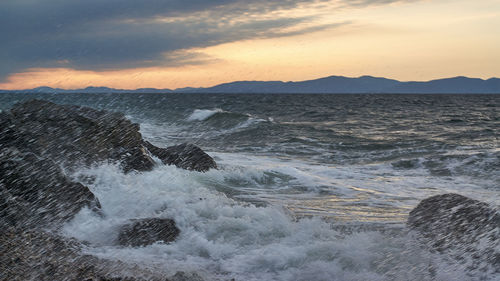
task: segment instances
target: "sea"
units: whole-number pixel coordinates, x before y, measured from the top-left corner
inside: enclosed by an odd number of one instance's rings
[[[78,180],[89,175],[96,179],[87,185],[99,199],[105,216],[100,217],[85,208],[63,228],[62,234],[86,242],[85,253],[147,268],[169,275],[178,271],[195,272],[207,280],[500,280],[500,276],[470,268],[464,263],[423,247],[405,225],[409,212],[423,199],[437,194],[456,193],[488,203],[495,207],[500,206],[500,95],[475,95],[295,94],[46,94],[11,93],[0,95],[0,110],[7,110],[15,103],[35,98],[124,113],[130,120],[139,124],[144,138],[157,146],[166,147],[186,142],[196,144],[214,158],[220,168],[203,174],[158,164],[154,171],[124,174],[113,164],[81,169],[68,176]],[[116,246],[117,229],[130,219],[151,217],[173,218],[182,232],[176,241],[170,244],[160,243],[137,248]]]

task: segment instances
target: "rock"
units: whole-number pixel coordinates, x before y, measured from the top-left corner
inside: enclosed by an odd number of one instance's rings
[[[491,268],[496,272],[500,272],[500,213],[492,207],[485,203],[456,194],[444,194],[425,199],[415,208],[410,213],[408,220],[408,225],[410,228],[418,231],[420,237],[433,249],[443,253],[447,253],[457,259],[468,262],[471,268],[477,268],[485,266]]]
[[[144,145],[152,154],[160,159],[164,164],[169,165],[174,165],[180,168],[202,172],[206,172],[210,169],[217,169],[217,165],[213,158],[208,155],[200,148],[195,145],[186,143],[166,148],[159,148],[146,141],[145,140]]]
[[[127,246],[144,246],[152,244],[159,241],[168,242],[172,242],[179,235],[180,231],[176,226],[175,221],[170,219],[152,218],[144,219],[133,220],[131,224],[124,225],[120,231],[118,241],[120,245]]]
[[[84,185],[71,181],[65,176],[60,167],[50,160],[41,158],[30,152],[22,152],[14,148],[0,149],[0,224],[6,226],[14,226],[27,228],[40,227],[46,228],[59,225],[71,219],[81,208],[86,207],[97,211],[100,207],[99,202],[92,192]]]
[[[188,273],[181,271],[178,272],[170,278],[170,281],[203,281],[203,279],[196,273]]]
[[[0,118],[0,123],[7,129],[0,129],[0,146],[14,146],[34,153],[70,167],[81,165],[90,165],[102,162],[120,162],[125,172],[133,170],[146,171],[153,169],[154,163],[142,144],[143,140],[139,130],[139,125],[131,122],[125,118],[123,114],[70,105],[58,105],[51,102],[39,100],[33,100],[23,103],[14,105],[9,114],[3,114]]]
[[[29,151],[41,156],[49,158],[55,162],[69,168],[84,165],[88,166],[102,162],[119,162],[125,172],[134,171],[150,171],[155,165],[148,151],[162,160],[163,164],[172,165],[185,169],[204,172],[217,167],[215,161],[200,148],[192,144],[183,144],[166,148],[159,148],[142,139],[139,129],[139,125],[127,120],[122,113],[110,112],[71,105],[58,105],[51,102],[39,100],[33,100],[14,105],[9,114],[5,112],[0,113],[0,147],[16,147],[25,151]]]
[[[13,125],[12,119],[10,115],[4,112],[0,112],[0,147],[5,146],[9,146],[15,143],[16,134],[13,128],[14,124]]]
[[[8,112],[0,112],[0,280],[166,280],[165,275],[115,261],[104,260],[81,253],[82,245],[77,241],[65,238],[47,230],[58,231],[62,225],[72,219],[81,209],[86,207],[100,214],[100,202],[85,185],[72,181],[66,176],[65,171],[72,171],[82,165],[88,166],[105,162],[118,162],[125,171],[149,171],[156,164],[151,157],[139,132],[139,126],[129,121],[121,114],[68,105],[58,105],[46,101],[34,100],[16,105]],[[172,242],[180,233],[173,220],[167,219],[134,220],[122,228],[119,240],[122,245],[140,246],[152,244],[157,241]],[[203,169],[207,157],[214,161],[200,149],[194,146],[179,151],[157,148],[150,145],[153,150],[169,152],[167,159],[174,158],[171,163],[190,170]],[[196,274],[175,275],[192,280],[200,280]],[[198,159],[202,162],[194,163]]]
[[[168,281],[165,277],[142,268],[116,261],[105,260],[92,256],[81,254],[82,245],[78,241],[66,238],[53,233],[37,230],[26,231],[14,228],[0,228],[0,280],[45,280],[49,281],[68,280],[98,280],[103,281],[108,280],[123,281],[127,280],[132,281],[145,280]]]

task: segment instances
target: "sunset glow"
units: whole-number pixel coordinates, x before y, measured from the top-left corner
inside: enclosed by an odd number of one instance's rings
[[[463,75],[482,79],[500,75],[500,2],[495,0],[473,1],[423,1],[363,1],[354,6],[351,1],[297,1],[296,5],[265,7],[265,3],[258,2],[253,10],[242,11],[228,4],[203,10],[185,11],[159,16],[154,13],[130,16],[127,21],[132,27],[147,25],[168,28],[172,24],[182,29],[169,36],[172,41],[156,43],[154,50],[165,48],[158,58],[148,53],[148,47],[141,53],[142,44],[120,54],[120,48],[130,42],[118,37],[116,46],[109,46],[118,50],[116,57],[92,46],[80,45],[81,51],[76,56],[69,46],[55,57],[44,57],[45,53],[36,54],[37,48],[33,49],[33,61],[20,63],[10,53],[16,46],[3,50],[4,64],[0,78],[0,89],[23,89],[46,86],[68,89],[92,86],[107,86],[121,89],[199,87],[240,80],[269,80],[298,81],[333,75],[341,75],[355,77],[363,75],[380,76],[402,80],[426,80]],[[101,19],[94,24],[111,30],[114,25]],[[43,45],[44,40],[31,35],[22,40],[41,40]],[[142,39],[162,33],[151,32]],[[225,8],[229,10],[227,17],[221,16]],[[183,31],[187,37],[176,39]],[[121,24],[124,20],[109,18]],[[217,28],[227,32],[219,35]],[[65,35],[56,30],[52,30],[54,34]],[[20,51],[16,56],[27,56]],[[131,43],[136,39],[130,37]]]

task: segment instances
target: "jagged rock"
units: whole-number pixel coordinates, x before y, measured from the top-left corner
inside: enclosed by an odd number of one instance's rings
[[[203,281],[203,279],[196,273],[188,273],[180,271],[170,278],[170,281]],[[234,279],[232,280],[234,281]]]
[[[129,224],[123,226],[120,231],[118,241],[120,245],[127,246],[144,246],[152,244],[159,241],[168,242],[174,241],[177,236],[179,235],[180,231],[176,226],[175,221],[170,219],[152,218],[147,219],[142,219],[134,220]]]
[[[150,152],[161,160],[164,164],[169,165],[174,165],[180,168],[202,172],[206,172],[210,169],[217,169],[217,165],[213,158],[208,155],[200,148],[195,145],[186,143],[178,145],[165,148],[159,148],[146,141],[145,140],[144,145]]]
[[[91,165],[109,161],[120,163],[124,171],[146,171],[152,169],[154,162],[146,148],[137,124],[133,124],[120,113],[113,113],[82,107],[67,105],[58,105],[46,101],[35,100],[16,105],[8,112],[0,112],[0,280],[166,280],[164,275],[114,261],[102,260],[95,257],[81,254],[81,244],[45,230],[49,229],[56,230],[86,206],[100,214],[100,204],[92,192],[85,186],[69,179],[63,171],[83,165]],[[131,246],[152,244],[157,241],[171,242],[179,235],[179,230],[172,219],[145,219],[132,221],[130,225],[124,226],[120,235],[120,243]],[[198,275],[184,275],[180,275],[188,280],[199,280]],[[188,168],[194,170],[198,167],[194,162]],[[196,146],[198,157],[204,152]],[[169,155],[182,158],[186,152],[181,151],[182,156]]]
[[[9,146],[16,142],[15,141],[16,135],[14,130],[13,129],[13,124],[12,119],[10,115],[4,112],[0,112],[0,147],[5,146]]]
[[[50,160],[41,158],[30,152],[22,152],[14,148],[0,149],[0,224],[7,226],[27,227],[50,227],[70,220],[81,208],[86,207],[97,211],[100,207],[99,202],[92,192],[84,185],[71,181],[65,176],[60,167]]]
[[[0,233],[0,280],[43,280],[52,281],[67,280],[132,281],[147,280],[168,281],[163,275],[117,261],[104,260],[93,256],[80,254],[82,246],[78,241],[66,238],[53,233],[36,230],[27,231],[14,228],[1,228]]]
[[[456,194],[444,194],[431,197],[424,200],[415,208],[411,211],[408,220],[408,224],[411,229],[417,230],[421,238],[434,249],[442,253],[447,253],[457,259],[462,260],[470,259],[469,266],[473,268],[478,268],[487,265],[491,266],[495,272],[500,272],[500,213],[488,204]]]
[[[100,162],[113,161],[120,162],[125,172],[133,170],[142,171],[152,170],[154,163],[142,144],[143,140],[139,130],[139,125],[131,122],[120,113],[101,111],[89,108],[70,105],[58,105],[51,102],[39,100],[34,100],[23,103],[14,105],[9,114],[3,114],[0,118],[0,122],[5,129],[0,129],[0,146],[14,146],[34,153],[41,156],[49,158],[58,163],[62,163],[69,167],[82,164],[91,165]]]
[[[125,172],[134,171],[148,171],[154,167],[154,163],[147,150],[162,160],[163,164],[172,165],[185,169],[204,172],[217,167],[215,161],[200,148],[192,144],[183,144],[166,148],[159,148],[142,139],[138,125],[126,119],[122,113],[109,112],[71,105],[58,105],[51,102],[39,100],[32,100],[27,102],[14,105],[9,114],[5,112],[0,113],[0,148],[13,146],[25,151],[29,151],[41,156],[49,158],[58,163],[64,164],[66,168],[76,167],[80,165],[90,165],[102,162],[119,162]]]

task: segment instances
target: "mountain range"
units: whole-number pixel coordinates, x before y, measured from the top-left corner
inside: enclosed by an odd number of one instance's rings
[[[84,89],[79,89],[69,90],[46,87],[40,87],[32,89],[20,90],[0,90],[0,93],[10,92],[43,93],[301,93],[305,94],[310,93],[398,93],[406,94],[417,93],[423,94],[442,93],[500,93],[500,78],[492,78],[485,80],[477,78],[459,77],[440,79],[422,82],[413,81],[405,82],[391,79],[368,76],[364,76],[356,78],[352,78],[341,76],[331,76],[319,79],[295,82],[269,81],[239,81],[221,84],[212,87],[202,88],[181,88],[173,90],[169,89],[142,88],[134,90],[115,89],[106,87],[88,87]]]

